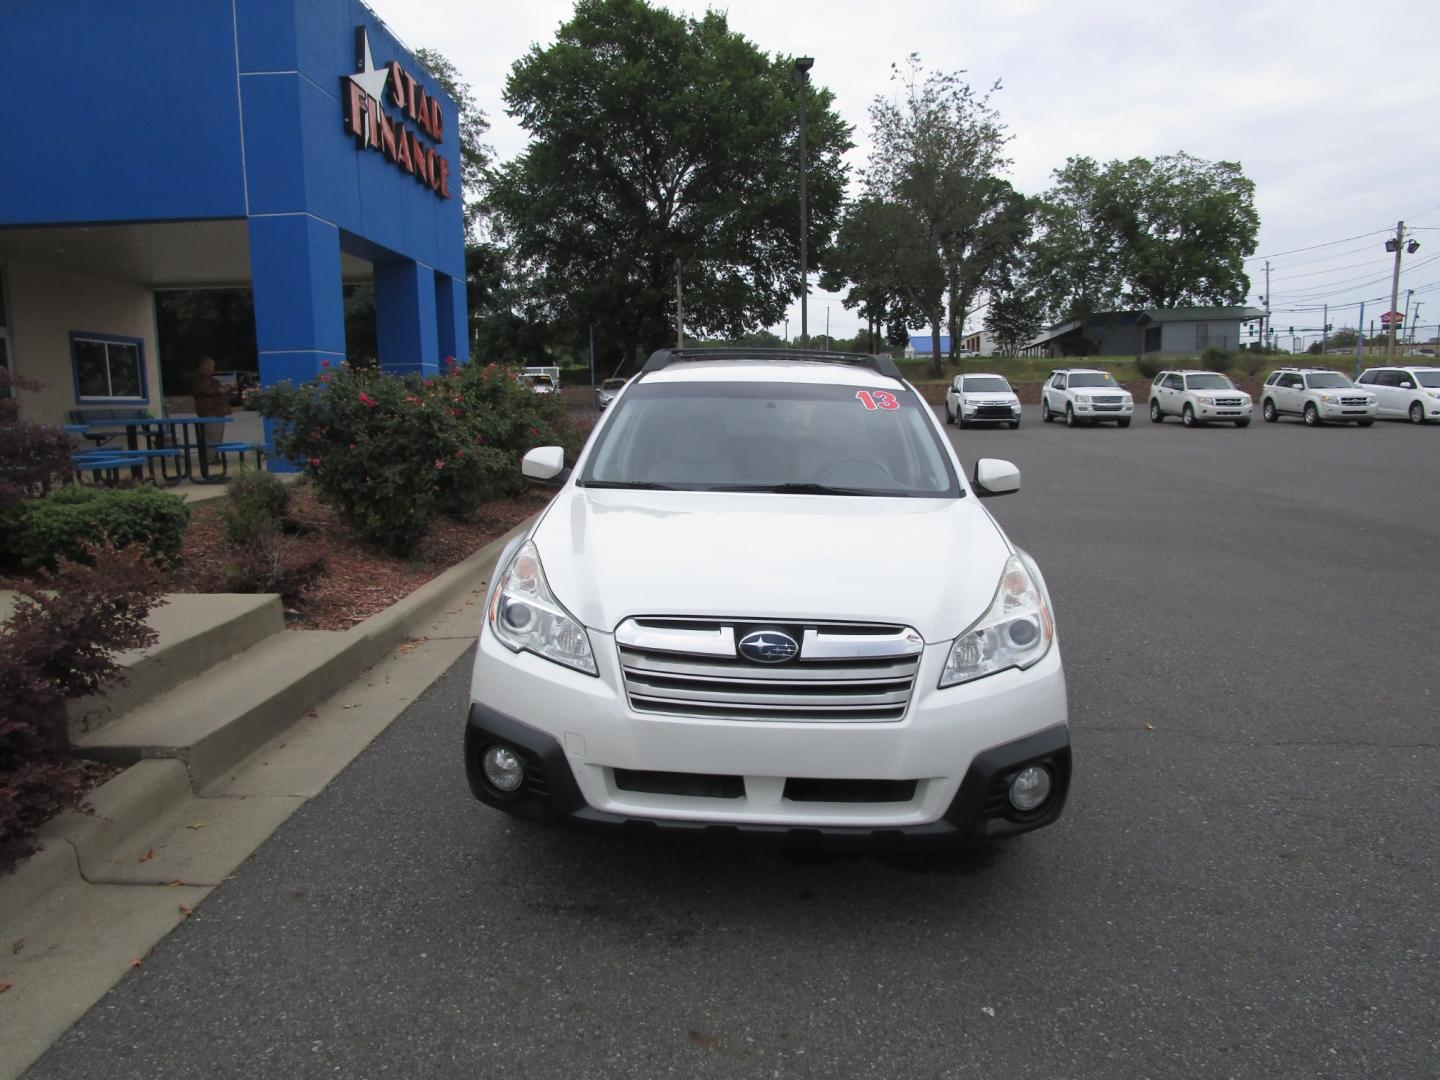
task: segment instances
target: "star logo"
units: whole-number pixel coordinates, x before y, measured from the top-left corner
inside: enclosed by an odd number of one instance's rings
[[[356,73],[348,77],[370,98],[380,101],[389,79],[390,71],[388,66],[377,69],[374,64],[365,26],[356,27]]]

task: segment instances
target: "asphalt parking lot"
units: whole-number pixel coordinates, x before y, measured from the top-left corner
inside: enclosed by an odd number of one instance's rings
[[[1129,430],[1042,425],[1031,407],[1021,428],[954,432],[963,458],[1006,457],[1022,467],[1023,492],[989,503],[1013,539],[1037,556],[1054,596],[1068,673],[1076,769],[1070,804],[1059,825],[1000,847],[946,857],[821,856],[589,838],[516,823],[471,801],[458,756],[469,663],[454,668],[322,796],[306,807],[35,1066],[32,1077],[297,1076],[732,1077],[1435,1077],[1440,1069],[1440,636],[1434,624],[1440,605],[1440,430],[1383,422],[1368,430],[1254,423],[1247,431],[1136,422]],[[899,550],[876,573],[925,573]]]

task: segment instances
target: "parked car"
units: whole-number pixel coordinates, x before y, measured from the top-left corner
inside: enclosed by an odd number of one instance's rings
[[[1095,369],[1053,369],[1044,387],[1042,394],[1042,421],[1049,422],[1061,416],[1069,427],[1082,423],[1114,422],[1121,428],[1129,427],[1133,414],[1133,396],[1118,385],[1111,372]]]
[[[1179,416],[1183,425],[1189,427],[1214,421],[1231,422],[1238,428],[1248,427],[1252,420],[1253,402],[1249,395],[1235,387],[1229,378],[1217,372],[1184,369],[1162,371],[1155,376],[1149,391],[1149,410],[1151,422],[1160,423],[1167,416]]]
[[[1440,367],[1426,366],[1405,366],[1401,367],[1380,367],[1368,369],[1361,374],[1358,383],[1374,394],[1377,400],[1377,417],[1406,418],[1416,424],[1440,420]]]
[[[1262,388],[1262,418],[1271,424],[1284,415],[1300,417],[1307,426],[1318,426],[1328,422],[1354,423],[1362,427],[1372,426],[1377,414],[1377,396],[1369,390],[1358,388],[1347,376],[1329,369],[1284,367],[1270,373]]]
[[[556,384],[548,374],[522,373],[517,377],[520,384],[527,386],[534,394],[552,394],[557,392]]]
[[[956,423],[963,428],[972,423],[1007,423],[1012,430],[1018,428],[1021,421],[1021,407],[1018,397],[1002,375],[977,373],[956,376],[946,394],[946,423]]]
[[[1019,471],[1007,461],[980,459],[969,481],[938,419],[892,361],[866,355],[732,350],[657,351],[598,423],[572,468],[559,446],[531,449],[521,463],[525,477],[561,487],[538,521],[503,550],[487,596],[473,670],[463,761],[473,794],[489,806],[543,822],[840,845],[939,846],[1024,832],[1056,821],[1067,795],[1071,765],[1065,681],[1050,599],[1036,563],[1010,541],[981,500],[1019,490]],[[877,575],[877,553],[901,551],[926,573]]]
[[[597,406],[602,412],[609,406],[624,387],[629,380],[622,378],[613,378],[604,380],[596,391],[596,400]]]

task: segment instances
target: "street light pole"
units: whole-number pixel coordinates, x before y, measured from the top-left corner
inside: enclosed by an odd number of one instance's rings
[[[797,57],[794,62],[795,75],[799,88],[799,174],[800,230],[801,322],[801,335],[802,347],[808,347],[808,279],[807,250],[808,242],[806,158],[807,148],[807,104],[809,73],[815,61],[810,57]]]

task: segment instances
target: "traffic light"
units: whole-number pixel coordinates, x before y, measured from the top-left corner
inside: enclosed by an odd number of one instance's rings
[[[1329,333],[1333,331],[1333,324],[1328,324],[1328,322],[1325,326],[1325,332]]]
[[[1293,325],[1289,327],[1289,334],[1293,335],[1295,331]]]

